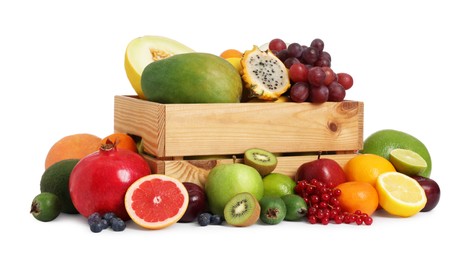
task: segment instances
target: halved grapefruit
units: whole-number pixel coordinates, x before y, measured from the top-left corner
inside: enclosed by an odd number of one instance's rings
[[[151,229],[161,229],[169,226],[177,222],[184,214],[188,206],[189,196],[185,187],[180,181],[175,178],[159,174],[152,174],[143,177],[135,181],[128,189],[125,195],[125,207],[131,219],[138,225],[144,228]]]

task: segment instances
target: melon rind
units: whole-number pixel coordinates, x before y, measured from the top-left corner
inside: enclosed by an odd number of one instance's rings
[[[128,79],[139,98],[146,99],[141,88],[141,76],[142,72],[147,65],[155,60],[153,58],[150,49],[157,49],[167,53],[169,57],[178,54],[194,52],[194,50],[183,44],[175,40],[161,36],[143,36],[133,39],[127,46],[125,54],[125,69]]]

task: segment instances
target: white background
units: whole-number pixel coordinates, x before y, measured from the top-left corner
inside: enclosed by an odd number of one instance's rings
[[[19,1],[3,1],[0,5],[1,168],[0,209],[2,246],[0,257],[47,259],[144,259],[160,259],[164,256],[182,259],[264,259],[319,259],[327,257],[357,259],[406,259],[455,256],[470,257],[470,162],[469,153],[471,129],[469,100],[471,56],[470,25],[472,21],[469,9],[458,1],[286,1],[278,3],[241,0],[228,3],[199,0],[188,3],[180,1],[81,1]],[[86,132],[102,137],[113,132],[113,99],[114,95],[135,94],[124,72],[124,51],[129,41],[142,35],[161,35],[175,39],[198,51],[218,54],[229,48],[244,50],[267,42],[276,37],[308,45],[316,37],[325,41],[325,49],[332,54],[332,68],[337,72],[349,72],[356,82],[345,98],[365,102],[364,137],[378,130],[389,128],[408,132],[423,141],[429,149],[433,160],[432,178],[440,184],[442,193],[440,203],[433,211],[408,218],[397,218],[382,214],[375,215],[373,226],[339,225],[331,224],[327,226],[285,222],[277,226],[254,225],[248,228],[235,228],[216,226],[201,228],[194,224],[177,224],[161,231],[146,231],[130,223],[124,233],[108,231],[97,234],[90,232],[85,219],[79,216],[61,215],[55,221],[47,223],[38,222],[29,213],[30,202],[39,191],[39,182],[44,169],[44,160],[50,146],[65,135]]]

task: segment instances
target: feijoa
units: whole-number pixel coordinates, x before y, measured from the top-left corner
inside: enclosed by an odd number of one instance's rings
[[[284,202],[280,197],[272,196],[264,196],[259,202],[261,207],[260,218],[261,221],[267,224],[273,225],[278,224],[283,221],[286,215],[286,206]]]
[[[58,217],[61,212],[61,202],[58,196],[52,193],[48,192],[43,192],[34,197],[32,202],[30,212],[36,219],[40,221],[47,222],[51,221]]]
[[[300,196],[296,194],[288,194],[281,197],[281,198],[284,202],[286,206],[286,211],[285,220],[294,221],[299,220],[306,215],[307,211],[307,205],[304,199]]]

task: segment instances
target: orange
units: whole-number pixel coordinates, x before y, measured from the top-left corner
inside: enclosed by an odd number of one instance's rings
[[[360,154],[350,159],[345,165],[344,170],[345,174],[348,181],[363,181],[375,186],[377,178],[381,173],[387,172],[396,171],[392,163],[387,159],[381,156],[373,154]]]
[[[180,181],[172,177],[160,174],[152,174],[140,178],[130,185],[125,195],[124,201],[126,210],[132,220],[138,225],[147,229],[161,229],[169,226],[177,222],[184,214],[188,206],[189,200],[189,196],[186,188]]]
[[[45,160],[45,169],[57,162],[67,159],[80,159],[84,157],[89,154],[98,150],[100,146],[101,138],[91,134],[83,133],[73,134],[62,138],[55,143],[53,145],[49,150]]]
[[[413,216],[422,210],[425,206],[427,202],[427,198],[424,190],[420,184],[414,179],[402,173],[396,172],[389,172],[380,175],[377,180],[376,184],[376,188],[378,192],[380,206],[389,213],[396,216],[407,217]]]
[[[101,144],[105,144],[107,141],[107,139],[112,142],[115,143],[115,147],[118,149],[126,149],[134,152],[138,152],[137,147],[137,145],[133,138],[129,135],[125,133],[114,133],[107,136],[101,140]]]
[[[341,194],[338,198],[340,206],[343,210],[348,212],[353,213],[358,210],[371,216],[377,209],[379,204],[379,200],[377,190],[371,185],[369,183],[357,181],[349,181],[339,184],[336,188],[341,189]]]
[[[224,51],[220,54],[220,58],[221,57],[225,59],[232,58],[241,58],[243,53],[238,50],[234,49],[228,49]]]

